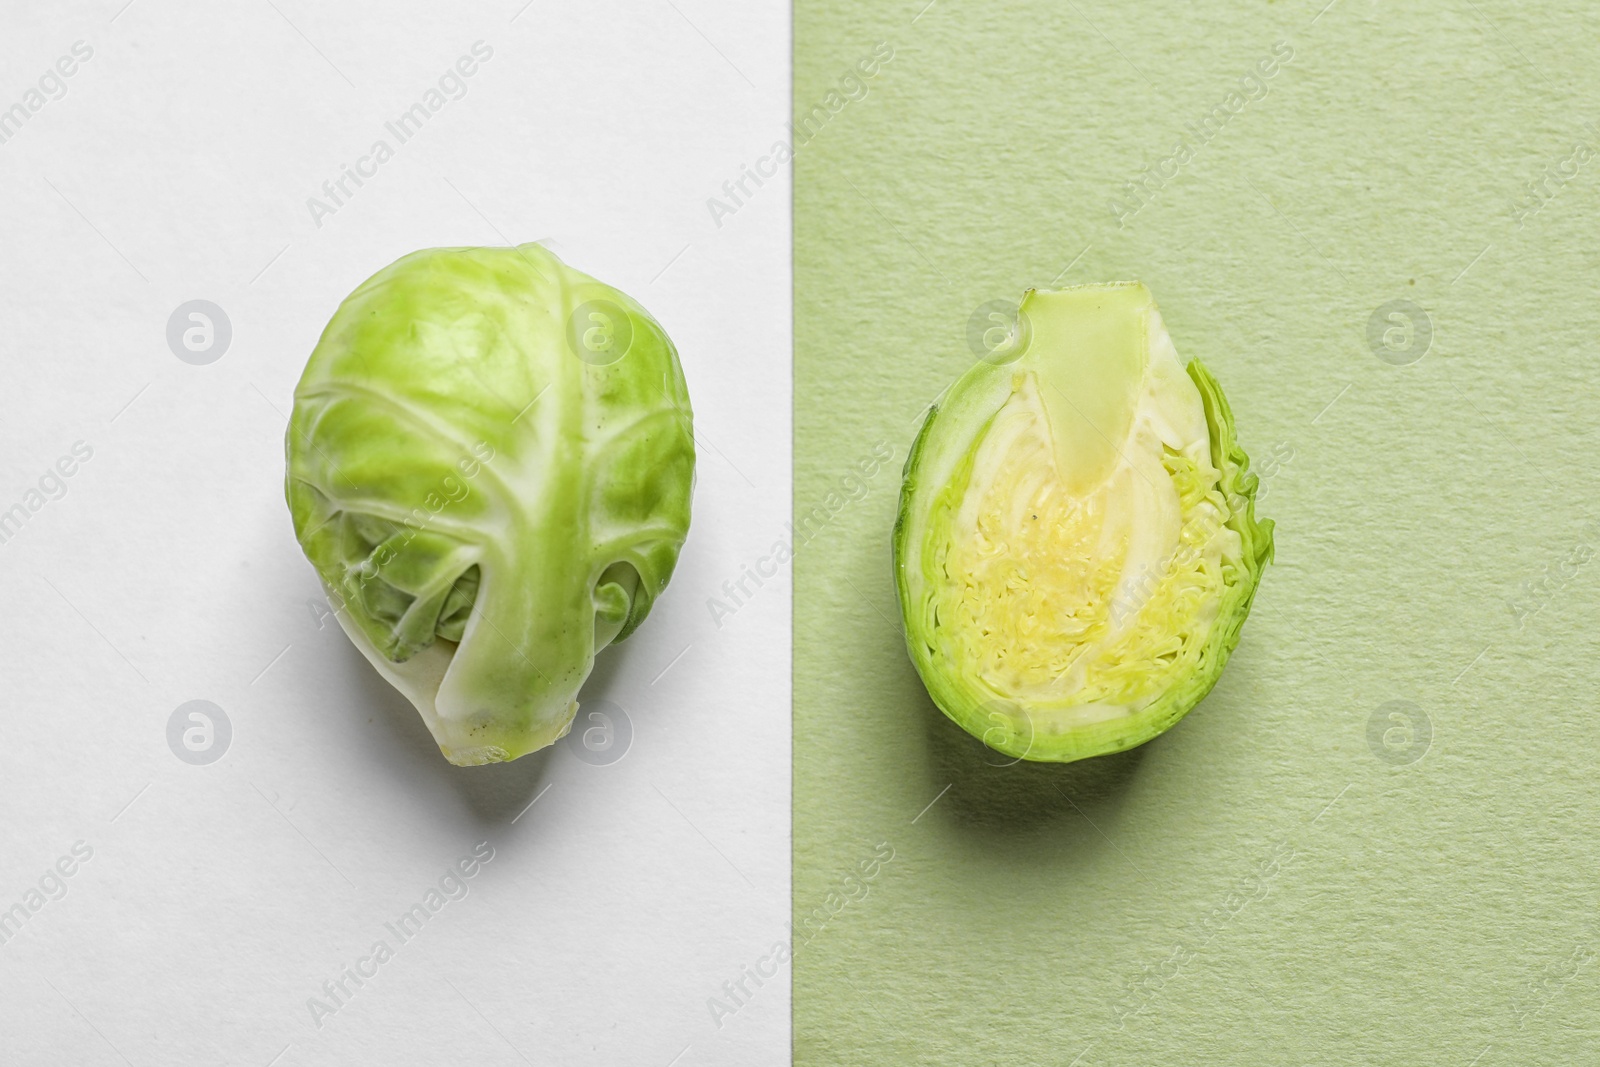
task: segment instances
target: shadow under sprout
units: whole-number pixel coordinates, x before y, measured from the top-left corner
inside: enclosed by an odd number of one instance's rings
[[[1101,842],[1100,827],[1111,821],[1125,799],[1150,746],[1159,742],[1159,738],[1130,750],[1064,764],[1019,760],[994,750],[947,718],[923,691],[915,712],[923,717],[928,741],[929,774],[935,789],[950,787],[925,817],[936,817],[992,840],[1030,837],[1060,829]]]
[[[345,642],[344,659],[356,681],[362,698],[353,705],[354,712],[386,727],[384,741],[388,750],[382,757],[396,765],[397,772],[411,780],[430,778],[443,781],[459,794],[483,829],[505,829],[543,788],[555,745],[507,763],[461,768],[447,761],[412,703],[384,679],[352,644]]]

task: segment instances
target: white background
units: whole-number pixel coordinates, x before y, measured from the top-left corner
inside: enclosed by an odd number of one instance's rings
[[[106,2],[9,4],[0,29],[0,109],[11,106],[79,40],[94,54],[0,151],[0,511],[19,501],[78,440],[94,454],[0,551],[0,910],[15,904],[80,839],[94,854],[0,951],[0,1060],[8,1064],[770,1064],[788,1060],[788,969],[716,1027],[706,1001],[785,936],[789,909],[789,577],[787,568],[718,628],[706,601],[781,536],[790,501],[789,187],[782,174],[717,227],[705,201],[784,132],[790,82],[787,7],[722,0],[490,3]],[[612,766],[586,765],[561,746],[505,766],[457,769],[443,761],[410,704],[383,683],[320,608],[321,592],[293,537],[282,493],[284,425],[294,382],[332,310],[365,277],[414,248],[535,240],[649,307],[680,347],[700,445],[693,525],[675,579],[640,632],[602,657],[584,696],[618,703],[632,720],[632,747]],[[305,202],[355,160],[477,40],[494,49],[466,87],[319,228]],[[495,858],[331,1018],[314,1027],[306,1001],[357,959],[457,861],[486,839]],[[230,349],[206,367],[179,362],[165,341],[168,315],[195,297],[220,304],[233,324]],[[233,741],[218,763],[191,767],[167,747],[167,719],[190,699],[213,700],[232,721]]]

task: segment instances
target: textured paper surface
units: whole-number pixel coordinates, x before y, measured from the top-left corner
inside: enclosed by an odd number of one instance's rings
[[[1594,13],[1574,4],[1533,14],[1501,4],[1006,4],[799,0],[796,107],[802,116],[883,40],[894,55],[796,154],[796,512],[826,516],[795,561],[795,1059],[798,1064],[1570,1064],[1600,1060],[1595,736],[1598,562],[1595,375],[1600,171]],[[1074,765],[1001,767],[931,706],[902,648],[888,554],[900,469],[922,408],[969,364],[968,317],[986,300],[1017,300],[1026,287],[1129,278],[1150,284],[1181,354],[1202,357],[1224,386],[1264,485],[1260,511],[1278,521],[1277,552],[1236,655],[1214,693],[1173,731],[1138,751]],[[1108,206],[1144,168],[1172,175],[1131,217]],[[856,483],[847,475],[885,441],[894,461]],[[1238,103],[1204,144],[1189,126]],[[1392,321],[1373,314],[1394,300],[1422,309]],[[1186,136],[1191,158],[1163,164]]]

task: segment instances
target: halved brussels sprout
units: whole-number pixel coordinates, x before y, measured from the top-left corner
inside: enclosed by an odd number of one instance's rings
[[[694,455],[689,399],[675,349],[656,321],[631,298],[564,264],[541,246],[435,249],[408,254],[364,283],[337,309],[298,383],[287,437],[287,495],[298,540],[322,579],[343,629],[383,676],[415,704],[447,759],[462,766],[508,760],[553,743],[568,731],[596,651],[634,631],[668,582],[689,527]]]
[[[1272,522],[1254,518],[1255,477],[1234,437],[1233,416],[1217,383],[1197,360],[1181,363],[1150,293],[1138,282],[1028,291],[1005,336],[931,408],[908,458],[894,537],[897,585],[909,653],[931,696],[948,717],[999,752],[1029,760],[1067,762],[1135,747],[1168,729],[1210,691],[1236,643],[1273,544]]]

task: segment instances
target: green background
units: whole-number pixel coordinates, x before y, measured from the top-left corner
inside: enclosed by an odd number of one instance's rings
[[[1516,218],[1530,181],[1600,138],[1600,9],[1582,5],[1306,3],[969,3],[797,0],[795,106],[804,114],[882,39],[895,56],[796,153],[796,512],[834,512],[795,558],[795,1062],[802,1064],[1571,1064],[1600,1062],[1600,917],[1595,663],[1600,631],[1596,464],[1600,157],[1578,156],[1537,213]],[[1072,765],[1003,766],[932,707],[902,648],[888,552],[900,470],[922,409],[972,361],[967,322],[978,305],[1038,286],[1130,278],[1150,285],[1181,355],[1201,357],[1223,383],[1264,486],[1260,512],[1277,520],[1277,550],[1234,658],[1212,695],[1173,730],[1140,750]],[[1283,40],[1295,56],[1123,227],[1107,204],[1143,166],[1154,166]],[[1405,330],[1369,341],[1373,311],[1396,299],[1424,308],[1432,343],[1409,365]],[[826,499],[881,440],[895,457],[836,509]],[[895,858],[862,869],[882,841]]]

